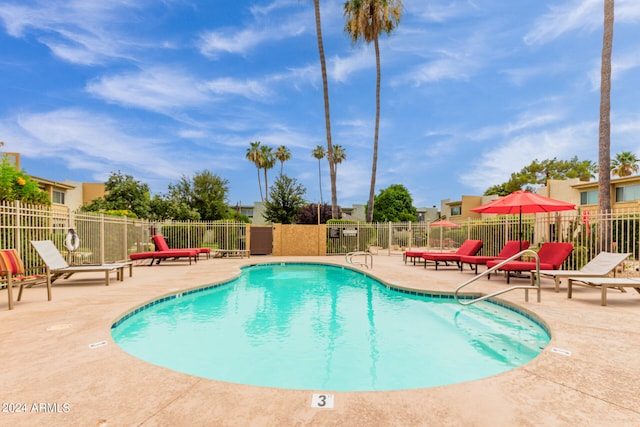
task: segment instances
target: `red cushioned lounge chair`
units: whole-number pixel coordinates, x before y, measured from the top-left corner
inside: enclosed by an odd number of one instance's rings
[[[538,252],[540,270],[558,270],[574,249],[572,243],[556,242],[547,242],[542,245]],[[530,272],[536,269],[536,263],[534,259],[533,261],[510,261],[498,269],[507,273],[507,284],[509,280],[513,272]],[[503,261],[497,260],[491,260],[486,263],[488,269],[494,267]],[[489,273],[488,278],[491,278]]]
[[[423,254],[421,258],[425,260],[425,269],[428,261],[435,262],[435,268],[437,271],[439,263],[443,262],[445,265],[449,265],[449,262],[455,262],[457,267],[460,268],[460,257],[462,256],[475,255],[482,248],[483,244],[482,240],[466,240],[456,252],[431,252]]]
[[[211,250],[210,248],[185,248],[175,249],[169,248],[168,244],[164,236],[160,235],[154,235],[153,238],[156,248],[161,251],[180,250],[195,250],[199,254],[205,254],[208,259],[210,258]]]
[[[506,243],[497,256],[473,255],[465,255],[460,257],[460,270],[463,271],[464,264],[468,264],[474,270],[476,275],[478,274],[478,265],[486,265],[489,260],[504,260],[516,254],[521,251],[528,249],[531,244],[527,241],[519,241],[511,240]]]
[[[190,266],[193,261],[197,262],[199,251],[196,249],[170,249],[167,245],[165,250],[160,250],[135,253],[130,254],[130,259],[134,261],[146,259],[151,259],[151,263],[148,265],[153,265],[154,261],[157,265],[163,260],[170,259],[188,258]],[[157,248],[158,246],[158,241],[162,241],[166,245],[164,238],[160,239],[156,239],[157,236],[153,236]]]

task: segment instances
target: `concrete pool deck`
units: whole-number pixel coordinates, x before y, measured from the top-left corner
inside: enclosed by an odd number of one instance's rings
[[[600,291],[577,287],[568,301],[564,280],[559,294],[553,291],[553,280],[543,279],[541,304],[531,292],[529,302],[524,302],[524,291],[515,290],[500,297],[538,315],[551,328],[552,342],[536,359],[517,369],[485,379],[440,387],[386,392],[333,392],[334,409],[311,408],[312,394],[324,391],[287,390],[241,385],[195,377],[148,364],[122,351],[110,337],[111,324],[132,308],[164,294],[234,278],[242,265],[286,261],[323,262],[345,265],[344,257],[266,257],[202,260],[191,266],[184,262],[169,262],[154,266],[135,266],[133,276],[104,287],[104,276],[85,274],[54,282],[52,302],[47,301],[44,287],[27,288],[12,312],[7,310],[6,290],[0,291],[0,425],[23,426],[167,426],[190,425],[232,426],[288,426],[292,425],[383,426],[639,426],[640,418],[640,295],[634,291],[624,293],[609,291],[607,307],[600,306]],[[450,292],[473,275],[470,271],[405,265],[401,256],[375,255],[372,274],[389,283],[404,288]],[[469,287],[472,292],[489,293],[506,287],[506,280],[502,277],[483,278]],[[528,279],[512,279],[512,284],[528,284]]]

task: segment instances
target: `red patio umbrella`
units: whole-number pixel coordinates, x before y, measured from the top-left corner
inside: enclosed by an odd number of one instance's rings
[[[432,227],[436,227],[453,228],[458,228],[462,227],[458,224],[457,224],[445,219],[441,219],[433,222],[428,226]]]
[[[471,209],[473,212],[482,213],[509,214],[519,214],[519,226],[520,242],[522,239],[522,213],[528,213],[551,212],[570,210],[576,209],[574,204],[573,204],[532,193],[528,191],[519,190],[501,198],[492,201],[484,205]]]

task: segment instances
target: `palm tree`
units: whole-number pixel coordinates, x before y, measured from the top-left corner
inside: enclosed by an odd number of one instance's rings
[[[323,199],[322,191],[321,168],[321,160],[326,157],[326,152],[323,146],[322,145],[318,145],[312,152],[312,156],[318,160],[319,185],[320,195],[320,201],[322,206],[324,204]]]
[[[265,190],[265,201],[269,203],[269,189],[267,175],[267,171],[275,166],[276,159],[274,155],[271,147],[265,146],[260,146],[260,152],[261,158],[260,167],[264,170]]]
[[[399,23],[402,13],[402,0],[348,0],[344,6],[344,13],[346,17],[345,31],[349,34],[353,44],[362,39],[367,43],[374,42],[374,46],[376,57],[376,111],[372,168],[367,215],[367,221],[372,222],[373,217],[376,175],[377,171],[378,141],[380,114],[380,85],[381,77],[379,43],[379,37],[383,32],[389,34],[396,28]]]
[[[615,158],[611,162],[611,173],[620,177],[630,176],[637,173],[640,169],[638,163],[640,160],[635,154],[629,151],[623,151],[625,152],[618,153]]]
[[[281,174],[282,176],[284,162],[289,160],[290,158],[291,160],[291,152],[286,146],[282,145],[277,148],[277,149],[274,154],[276,159],[281,162],[280,176]]]
[[[337,165],[342,163],[342,161],[346,159],[346,152],[344,148],[340,145],[334,145],[333,160],[336,170],[336,174],[337,172]]]
[[[611,107],[610,103],[611,85],[611,65],[614,19],[614,0],[604,0],[604,18],[603,41],[601,63],[601,88],[599,134],[599,182],[598,189],[599,209],[603,214],[611,210],[610,177],[611,160],[610,157],[610,111]],[[599,238],[601,250],[605,251],[610,250],[611,243],[610,234],[610,224],[607,220],[602,222],[608,226],[599,227],[600,234]]]
[[[263,198],[261,183],[260,172],[262,161],[262,156],[261,152],[260,141],[256,141],[254,142],[250,142],[250,148],[247,149],[246,154],[246,159],[252,162],[256,166],[257,170],[261,201],[264,201],[264,196]]]
[[[331,134],[329,101],[328,82],[321,27],[320,0],[314,0],[314,6],[318,47],[320,60],[323,85],[324,106],[325,114],[325,121],[327,144],[327,156],[330,172],[332,211],[332,218],[336,219],[339,216],[337,200],[336,169],[334,162],[333,149]],[[321,197],[322,199],[322,190]]]

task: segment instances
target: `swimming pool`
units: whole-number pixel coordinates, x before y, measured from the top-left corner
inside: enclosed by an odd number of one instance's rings
[[[507,307],[485,301],[468,306],[460,306],[453,298],[413,294],[391,289],[360,271],[330,265],[298,264],[265,264],[244,268],[240,277],[224,284],[182,293],[155,301],[124,316],[112,326],[112,337],[124,350],[148,362],[197,376],[236,383],[292,389],[346,391],[387,390],[432,387],[477,379],[501,373],[526,363],[538,355],[550,340],[548,332],[536,321]]]

